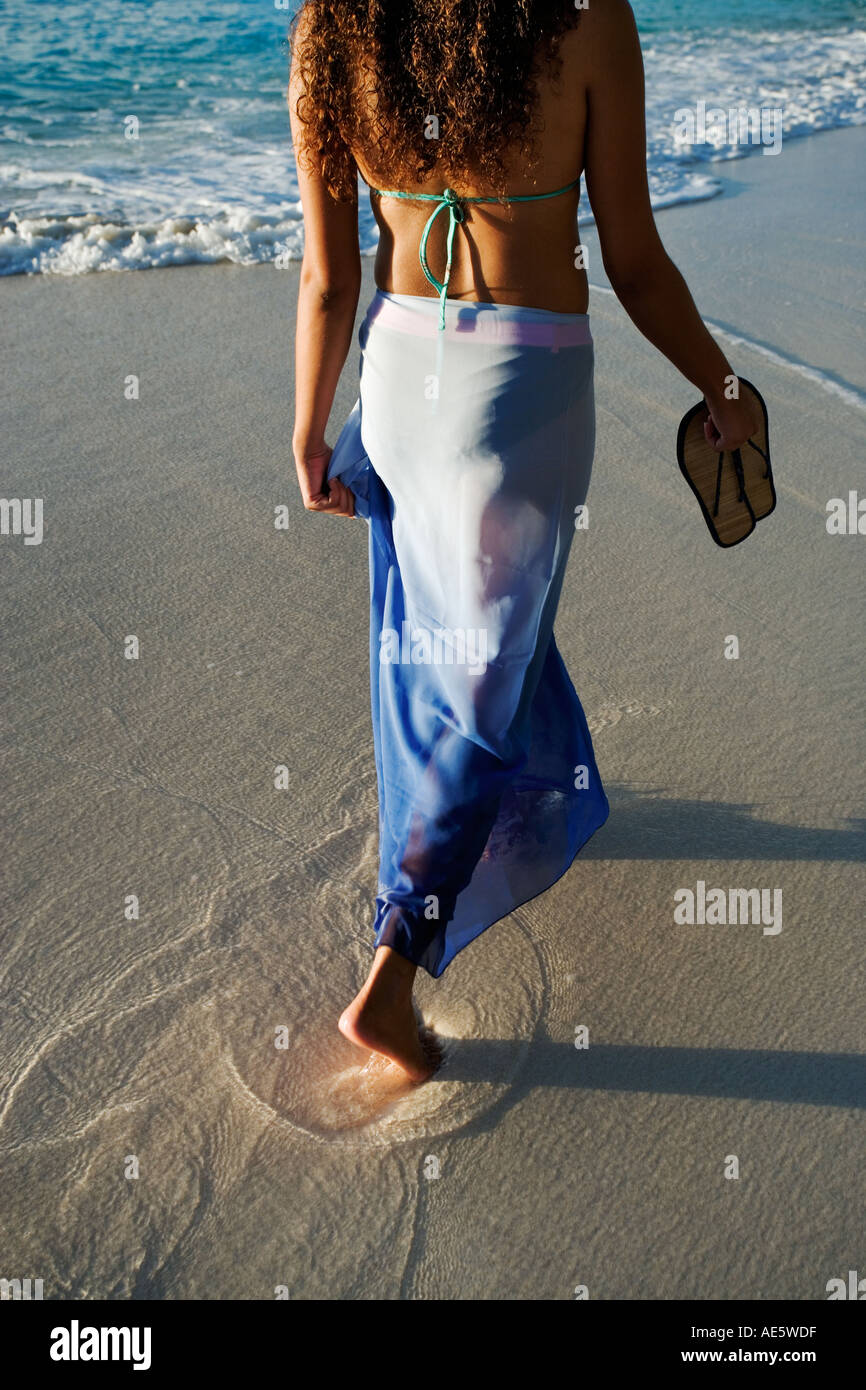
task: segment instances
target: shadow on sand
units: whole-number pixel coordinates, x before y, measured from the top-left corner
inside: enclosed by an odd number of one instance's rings
[[[462,1039],[457,1047],[448,1050],[446,1062],[435,1078],[443,1082],[481,1082],[506,1075],[517,1049],[525,1047],[525,1060],[516,1083],[520,1092],[543,1086],[585,1090],[600,1090],[700,1096],[856,1108],[866,1107],[866,1057],[855,1054],[814,1053],[593,1044],[586,1050],[542,1039],[526,1043],[489,1039]]]
[[[866,857],[866,819],[850,819],[847,827],[832,830],[776,823],[759,819],[750,804],[722,804],[682,798],[666,798],[662,789],[641,791],[615,784],[606,788],[612,813],[606,823],[580,852],[580,859],[785,860],[863,862]]]

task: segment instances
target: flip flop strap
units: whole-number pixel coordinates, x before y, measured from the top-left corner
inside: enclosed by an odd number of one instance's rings
[[[747,501],[742,460],[739,449],[734,449],[732,453],[732,459],[739,486],[737,501],[742,502]],[[725,451],[721,451],[719,455],[713,511],[713,517],[718,516],[723,466]]]
[[[767,465],[763,475],[763,479],[769,477],[770,467],[770,460],[768,454],[764,453],[764,451],[749,438],[746,442],[756,451],[761,455]]]
[[[732,457],[739,486],[738,502],[747,501],[743,466],[741,454],[739,448],[732,450]]]
[[[713,513],[714,518],[718,515],[721,483],[723,467],[724,451],[719,454]]]

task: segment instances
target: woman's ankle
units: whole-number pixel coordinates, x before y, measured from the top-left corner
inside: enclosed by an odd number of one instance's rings
[[[390,947],[379,947],[376,952],[372,968],[368,980],[369,990],[395,997],[411,998],[417,966]]]

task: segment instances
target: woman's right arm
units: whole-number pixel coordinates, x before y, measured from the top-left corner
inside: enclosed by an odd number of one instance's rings
[[[706,427],[707,438],[716,448],[730,450],[742,444],[759,426],[752,398],[725,399],[726,384],[736,374],[703,323],[683,277],[664,250],[652,215],[647,178],[643,62],[635,20],[628,0],[595,0],[581,17],[588,73],[585,166],[587,189],[599,235],[604,266],[614,292],[638,329],[705,397],[711,418]]]

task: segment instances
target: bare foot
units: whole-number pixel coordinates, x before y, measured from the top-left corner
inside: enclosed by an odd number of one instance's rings
[[[412,1003],[412,982],[416,968],[389,948],[382,947],[378,949],[371,974],[359,993],[341,1016],[338,1026],[343,1036],[358,1047],[381,1055],[400,1068],[413,1083],[425,1082],[436,1070],[442,1061],[441,1047],[430,1030],[419,1026]]]

